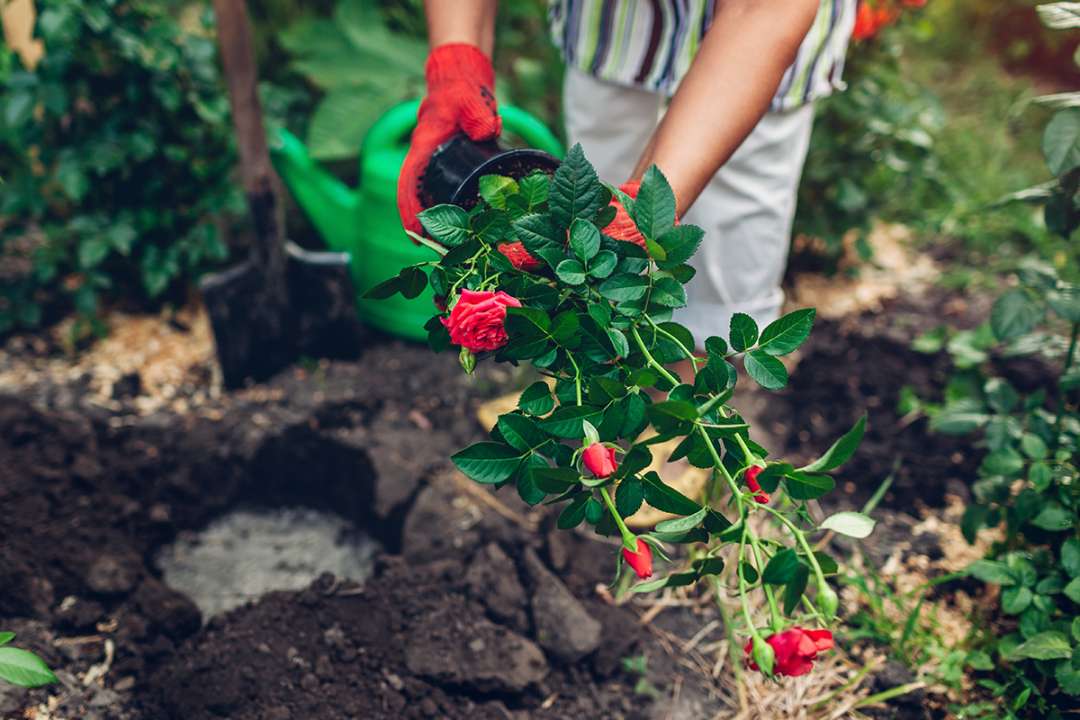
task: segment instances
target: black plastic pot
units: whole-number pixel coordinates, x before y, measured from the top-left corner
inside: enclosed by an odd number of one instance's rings
[[[426,208],[447,202],[469,208],[477,203],[479,178],[485,175],[502,175],[517,179],[524,177],[538,170],[551,174],[558,168],[560,161],[548,152],[532,149],[505,149],[496,141],[477,143],[462,134],[458,134],[440,146],[433,154],[423,178],[420,199]]]

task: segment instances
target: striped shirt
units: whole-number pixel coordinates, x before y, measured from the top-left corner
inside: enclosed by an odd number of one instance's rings
[[[715,9],[724,0],[549,0],[549,19],[554,42],[561,50],[568,65],[605,81],[673,94],[690,65],[711,23]],[[844,88],[842,74],[847,47],[855,19],[856,0],[820,0],[818,13],[791,66],[785,72],[772,105],[772,110],[790,110]]]

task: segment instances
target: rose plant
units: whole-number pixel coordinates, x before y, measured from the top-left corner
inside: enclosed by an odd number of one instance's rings
[[[628,192],[603,184],[577,145],[552,177],[539,173],[516,179],[488,175],[480,181],[480,199],[472,208],[438,204],[419,215],[427,236],[412,235],[441,257],[406,269],[368,292],[368,297],[417,296],[430,282],[441,308],[427,325],[430,345],[437,351],[458,345],[461,364],[470,373],[481,356],[517,364],[525,360],[554,383],[537,382],[525,389],[515,410],[500,416],[489,438],[455,454],[452,461],[468,478],[497,487],[513,485],[526,504],[561,504],[557,527],[591,526],[598,534],[622,539],[615,579],[625,562],[640,580],[630,593],[691,585],[707,577],[717,587],[726,582],[739,598],[748,659],[766,675],[798,675],[808,671],[815,656],[833,645],[828,626],[837,613],[837,596],[826,578],[838,568],[834,559],[812,547],[810,536],[826,529],[860,538],[870,533],[874,521],[858,513],[838,513],[819,523],[807,504],[835,487],[830,473],[850,457],[864,433],[862,419],[820,458],[801,467],[773,458],[751,438],[749,425],[729,403],[738,377],[733,363],[740,357],[748,375],[767,390],[784,388],[788,374],[780,358],[799,347],[811,332],[813,309],[796,310],[761,329],[748,314],[734,315],[727,338],[711,336],[699,344],[686,328],[672,320],[672,311],[687,304],[684,286],[695,272],[687,263],[704,237],[701,228],[677,223],[674,193],[655,166]],[[655,450],[678,441],[667,459],[713,470],[702,497],[691,498],[668,485],[650,466]],[[645,533],[634,533],[625,521],[645,503],[672,516]],[[654,578],[654,555],[679,566],[679,570]],[[763,593],[769,618],[756,618],[750,593]],[[767,516],[779,532],[759,533],[754,516]],[[694,376],[680,378],[672,364],[688,360]],[[672,561],[669,546],[686,545],[688,551]]]

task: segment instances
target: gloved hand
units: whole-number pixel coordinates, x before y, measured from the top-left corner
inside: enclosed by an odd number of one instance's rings
[[[425,68],[428,93],[419,108],[417,125],[412,135],[411,145],[400,174],[397,194],[399,212],[405,228],[417,233],[423,232],[416,215],[424,209],[419,198],[422,179],[432,154],[437,147],[459,132],[463,132],[474,141],[491,140],[500,134],[502,122],[497,110],[494,92],[494,72],[491,61],[478,47],[464,43],[448,43],[431,50]]]
[[[644,238],[635,225],[627,211],[617,197],[613,197],[610,204],[616,208],[616,214],[611,223],[604,228],[604,233],[614,239],[633,243],[643,248],[646,246]],[[629,181],[618,187],[621,191],[635,200],[640,186],[640,181]]]

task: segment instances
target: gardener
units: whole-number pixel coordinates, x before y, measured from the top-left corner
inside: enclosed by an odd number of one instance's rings
[[[666,174],[678,200],[678,215],[706,230],[706,240],[692,261],[698,273],[688,287],[688,307],[679,318],[701,343],[709,335],[725,335],[732,313],[747,312],[762,324],[777,318],[783,298],[780,286],[786,262],[798,184],[808,147],[813,117],[813,101],[839,88],[844,56],[854,20],[856,0],[551,0],[551,30],[568,66],[564,87],[564,111],[569,142],[579,142],[604,179],[637,181],[653,162]],[[492,57],[496,0],[425,0],[431,51],[426,67],[428,90],[399,183],[399,207],[405,227],[420,233],[418,186],[435,147],[462,130],[476,141],[499,135]],[[621,239],[633,239],[634,230],[617,220],[605,232]],[[623,189],[634,195],[637,186],[630,181]]]

